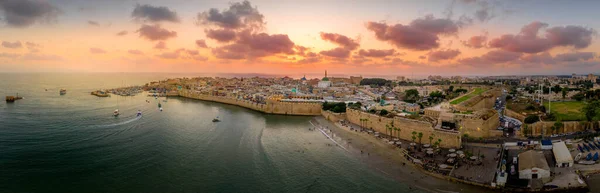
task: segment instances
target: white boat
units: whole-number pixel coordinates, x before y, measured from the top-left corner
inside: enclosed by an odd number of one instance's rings
[[[162,106],[160,109],[159,107],[159,111],[163,111],[163,110]]]
[[[141,110],[138,110],[136,117],[137,115],[137,117],[142,116],[142,114]]]
[[[578,153],[575,158],[574,160],[576,161],[576,162],[580,160],[582,156],[582,153]]]
[[[113,116],[117,117],[118,115],[119,117],[119,110],[117,109],[113,112]]]

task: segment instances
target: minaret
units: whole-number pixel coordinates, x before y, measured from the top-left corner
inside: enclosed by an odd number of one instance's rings
[[[327,77],[327,70],[325,70],[325,77]]]

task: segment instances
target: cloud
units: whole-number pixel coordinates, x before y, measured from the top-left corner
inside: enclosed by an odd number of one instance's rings
[[[515,61],[519,59],[523,54],[518,52],[513,52],[501,50],[493,50],[483,55],[478,57],[474,57],[459,59],[458,62],[459,64],[472,65],[493,65],[501,63],[505,63]]]
[[[596,53],[592,52],[576,52],[572,53],[568,53],[558,54],[555,56],[555,60],[565,62],[585,61],[587,61],[593,59],[596,55]]]
[[[21,59],[25,60],[42,61],[59,61],[63,60],[63,58],[57,55],[47,55],[41,54],[29,53],[22,56]]]
[[[299,64],[309,64],[316,63],[321,61],[321,57],[319,57],[319,55],[313,52],[309,52],[305,54],[303,59],[298,60],[296,63]]]
[[[247,59],[263,57],[271,55],[282,54],[290,55],[295,53],[295,44],[291,41],[287,35],[281,34],[277,34],[271,35],[264,33],[253,34],[248,29],[238,34],[238,39],[232,44],[212,49],[213,54],[218,58],[227,59]]]
[[[478,48],[482,48],[486,46],[487,36],[485,35],[482,35],[478,36],[473,36],[466,41],[461,41],[463,45],[468,47],[478,49]]]
[[[89,49],[90,53],[97,54],[102,54],[106,53],[106,51],[102,49],[98,48],[91,48]]]
[[[264,16],[259,12],[257,8],[253,7],[249,1],[243,1],[230,4],[229,8],[222,11],[217,10],[219,9],[212,8],[208,11],[200,13],[198,13],[196,20],[196,24],[201,25],[212,25],[228,29],[237,29],[246,28],[261,29],[265,24],[264,20]]]
[[[135,32],[138,32],[140,37],[145,38],[152,41],[163,40],[165,40],[171,38],[177,37],[177,32],[168,30],[163,28],[159,25],[158,24],[154,25],[148,25],[144,24]]]
[[[124,36],[128,34],[128,31],[124,30],[122,31],[121,31],[115,34],[118,36]]]
[[[8,53],[0,53],[0,58],[8,58],[12,59],[16,58],[20,56],[20,54]]]
[[[213,39],[219,42],[223,43],[231,41],[235,39],[236,38],[236,34],[235,31],[227,29],[221,29],[214,30],[212,29],[207,29],[209,30],[205,30],[205,31],[207,38]]]
[[[129,55],[130,54],[137,55],[143,55],[145,54],[141,51],[139,50],[128,50]]]
[[[2,10],[3,17],[1,21],[4,21],[8,26],[15,27],[27,27],[32,25],[37,22],[44,23],[56,21],[57,17],[61,12],[60,10],[48,2],[47,1],[29,0],[2,0],[0,3],[0,10]]]
[[[536,21],[524,26],[519,34],[515,35],[509,34],[503,35],[498,38],[493,39],[489,42],[489,46],[495,48],[499,48],[507,51],[527,53],[538,53],[547,51],[555,47],[564,46],[570,46],[576,49],[580,49],[588,47],[591,43],[592,37],[596,32],[592,29],[579,26],[564,26],[554,27],[547,29],[544,37],[540,37],[537,35],[539,30],[548,27],[548,24]]]
[[[428,57],[424,56],[419,56],[419,59],[426,59]]]
[[[98,22],[89,20],[87,23],[90,25],[95,26],[99,26],[100,24]]]
[[[554,64],[555,62],[554,58],[547,52],[542,52],[544,53],[536,54],[532,54],[524,55],[519,59],[523,62],[533,64]]]
[[[350,50],[347,49],[342,47],[337,47],[339,48],[330,49],[332,50],[327,50],[319,52],[319,54],[326,56],[327,56],[335,58],[348,58],[350,55]]]
[[[381,50],[375,49],[367,49],[369,50],[360,49],[358,53],[359,56],[368,57],[382,58],[384,57],[391,56],[396,54],[394,49]]]
[[[433,51],[428,53],[428,60],[432,62],[436,62],[442,60],[447,60],[452,59],[456,57],[462,53],[457,49],[451,50],[453,49],[446,49],[448,50],[443,50]]]
[[[158,50],[163,49],[167,49],[166,43],[163,41],[161,41],[157,43],[153,48],[156,49],[160,49]]]
[[[158,22],[162,22],[162,21],[178,23],[180,22],[180,20],[176,12],[171,10],[167,7],[163,6],[158,6],[146,5],[148,4],[143,5],[137,4],[133,11],[131,15],[134,19],[139,21]]]
[[[208,48],[207,44],[206,44],[205,40],[201,39],[200,40],[196,40],[195,42],[196,46],[200,47],[201,48]]]
[[[351,50],[357,49],[360,45],[358,42],[346,36],[340,34],[334,33],[330,33],[320,32],[320,38],[324,40],[329,41],[346,49]]]
[[[187,49],[181,48],[171,52],[165,52],[155,56],[165,59],[188,59],[200,61],[205,61],[209,59],[205,56],[201,56],[197,50]]]
[[[430,15],[414,20],[408,25],[397,24],[393,25],[389,25],[385,23],[375,22],[368,22],[366,25],[367,29],[374,32],[377,39],[381,41],[385,41],[399,48],[405,48],[415,50],[428,50],[440,47],[439,46],[439,35],[456,35],[458,31],[464,24],[461,22],[455,22],[449,19],[436,19],[431,15]]]
[[[19,41],[12,42],[4,41],[2,43],[3,48],[4,47],[14,49],[20,48],[22,47],[22,43]]]

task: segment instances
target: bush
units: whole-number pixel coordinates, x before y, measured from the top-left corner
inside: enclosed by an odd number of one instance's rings
[[[326,111],[328,110],[337,113],[342,113],[346,112],[346,104],[344,102],[338,103],[330,103],[326,102],[322,104],[322,109]]]
[[[383,109],[384,110],[381,110],[379,114],[382,116],[386,116],[389,112],[387,110]]]
[[[539,121],[539,117],[536,115],[530,115],[528,116],[524,119],[525,124],[526,123],[527,124],[531,124]]]

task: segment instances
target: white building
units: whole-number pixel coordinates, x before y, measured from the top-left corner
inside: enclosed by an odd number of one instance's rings
[[[519,179],[546,179],[550,177],[550,169],[546,160],[542,152],[535,151],[533,150],[529,150],[518,155],[518,163]]]
[[[553,152],[556,162],[556,167],[572,167],[574,163],[574,161],[565,143],[561,141],[562,142],[553,143]]]
[[[331,80],[330,82],[327,76],[327,71],[325,71],[325,78],[324,76],[320,82],[319,80],[317,87],[322,88],[327,88],[332,86]]]

